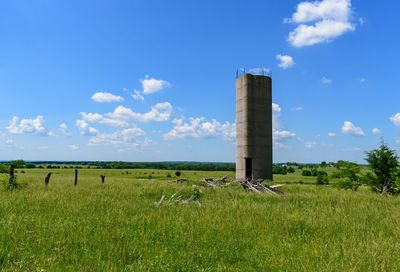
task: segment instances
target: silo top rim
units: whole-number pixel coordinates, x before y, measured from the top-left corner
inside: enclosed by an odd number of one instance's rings
[[[246,74],[249,74],[257,76],[265,76],[270,77],[272,76],[271,69],[267,68],[253,68],[249,69],[243,68],[238,68],[236,74],[236,78],[238,78]]]

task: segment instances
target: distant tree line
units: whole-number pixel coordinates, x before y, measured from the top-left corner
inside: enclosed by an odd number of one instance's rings
[[[235,171],[235,163],[219,163],[197,162],[134,162],[112,161],[37,161],[27,162],[23,160],[15,160],[13,161],[0,163],[0,172],[6,172],[8,165],[12,164],[16,169],[27,168],[46,168],[50,169],[69,168],[83,168],[106,169],[149,169],[172,170],[214,171]],[[332,162],[312,163],[303,164],[294,162],[280,163],[275,163],[273,167],[273,173],[285,175],[289,173],[294,173],[298,169],[313,169],[329,167],[338,167],[341,161],[336,163]]]
[[[0,173],[2,170],[1,165],[5,167],[8,165],[13,164],[16,169],[27,168],[39,168],[58,169],[62,168],[66,169],[83,168],[106,169],[149,169],[172,170],[182,170],[205,171],[235,171],[235,163],[218,163],[196,162],[134,162],[112,161],[40,161],[26,162],[23,160],[15,160],[8,162],[0,163]],[[284,175],[294,173],[298,169],[308,168],[313,169],[320,167],[334,166],[336,163],[328,163],[323,162],[320,164],[303,164],[291,162],[286,163],[277,163],[273,165],[273,174],[277,174]]]
[[[112,161],[39,161],[27,162],[23,160],[15,160],[13,161],[0,163],[0,173],[4,173],[8,172],[8,165],[12,164],[16,169],[27,168],[37,168],[58,169],[62,168],[66,169],[83,168],[106,169],[149,169],[172,170],[182,170],[205,171],[235,171],[235,163],[218,163],[196,162],[134,162]],[[341,162],[340,160],[336,163],[332,162],[312,163],[305,164],[292,162],[282,163],[277,163],[273,165],[273,174],[285,175],[287,174],[294,173],[298,169],[310,169],[303,172],[305,176],[317,176],[317,168],[334,167],[338,168]],[[311,170],[311,174],[307,173]]]
[[[235,171],[235,163],[217,163],[195,162],[133,162],[111,161],[78,161],[74,162],[54,161],[44,161],[26,162],[22,160],[16,160],[10,162],[0,163],[0,173],[4,167],[4,172],[7,173],[8,165],[12,164],[16,169],[21,168],[46,168],[50,169],[69,168],[83,168],[106,169],[149,169],[172,170],[182,170],[205,171]]]
[[[289,173],[293,173],[295,172],[295,168],[291,166],[281,165],[274,165],[273,168],[273,174],[285,175]]]

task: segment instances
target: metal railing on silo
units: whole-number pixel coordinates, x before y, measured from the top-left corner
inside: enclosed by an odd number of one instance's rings
[[[237,78],[245,74],[248,74],[266,76],[271,77],[272,75],[271,69],[267,68],[253,68],[249,69],[245,68],[238,68],[236,72],[236,78]]]

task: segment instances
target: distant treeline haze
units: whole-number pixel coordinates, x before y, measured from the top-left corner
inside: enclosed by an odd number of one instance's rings
[[[8,165],[13,164],[17,168],[47,168],[51,169],[56,168],[83,168],[106,169],[149,169],[172,170],[182,170],[205,171],[235,171],[235,163],[195,162],[133,162],[111,161],[70,161],[66,162],[64,161],[39,161],[27,162],[23,160],[16,160],[8,162],[4,162],[0,164],[0,172],[7,172]],[[337,163],[332,162],[326,163],[326,162],[311,164],[303,164],[292,162],[285,163],[280,163],[274,164],[274,168],[273,170],[274,174],[286,174],[286,169],[289,174],[295,169],[293,167],[301,169],[303,168],[310,168],[336,166]]]
[[[52,161],[44,161],[26,162],[22,160],[17,160],[0,164],[0,170],[6,166],[13,164],[17,168],[83,168],[106,169],[149,169],[172,170],[183,170],[206,171],[235,171],[235,163],[217,163],[195,162],[140,162],[104,161],[78,161],[74,162]]]

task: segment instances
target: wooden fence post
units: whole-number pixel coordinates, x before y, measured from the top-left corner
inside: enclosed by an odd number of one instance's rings
[[[45,186],[47,187],[49,183],[51,175],[52,175],[51,171],[50,174],[49,172],[45,178]]]
[[[105,176],[103,175],[99,176],[101,177],[101,180],[104,185],[105,182]]]
[[[78,180],[78,169],[75,169],[75,180],[74,185],[77,186]]]
[[[15,169],[15,167],[12,163],[10,166],[10,178],[13,179],[15,174],[14,175]]]

